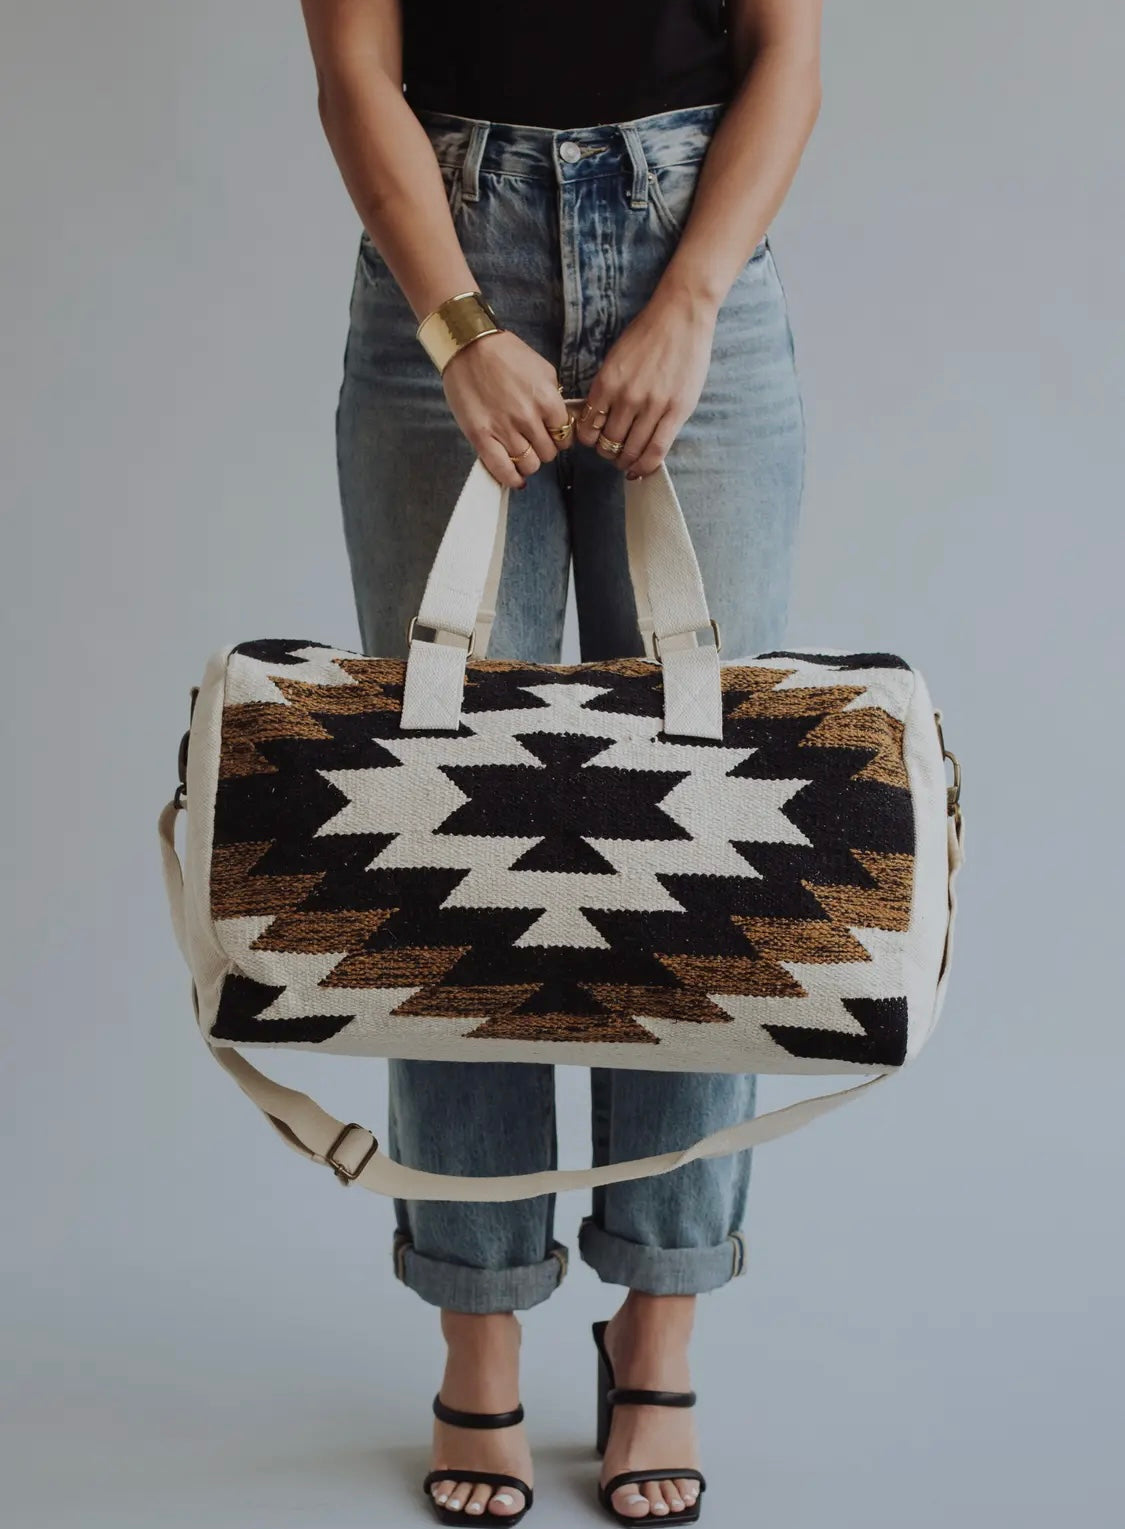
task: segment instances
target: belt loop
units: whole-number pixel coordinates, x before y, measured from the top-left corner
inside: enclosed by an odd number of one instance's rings
[[[648,188],[649,172],[639,132],[633,123],[624,123],[619,125],[633,168],[633,178],[629,205],[634,208],[645,208],[648,204]]]
[[[474,121],[470,133],[462,165],[461,180],[461,196],[463,201],[472,202],[479,200],[480,193],[479,182],[479,171],[485,144],[487,140],[490,123],[485,121]]]

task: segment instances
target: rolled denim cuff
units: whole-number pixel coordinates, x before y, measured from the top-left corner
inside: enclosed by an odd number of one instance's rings
[[[719,1287],[746,1271],[746,1244],[741,1232],[733,1232],[715,1246],[666,1248],[637,1243],[605,1230],[589,1216],[580,1222],[578,1241],[579,1257],[597,1272],[603,1282],[626,1285],[632,1289],[654,1294],[699,1294]]]
[[[418,1252],[407,1234],[396,1230],[393,1237],[393,1253],[396,1277],[428,1303],[451,1310],[475,1314],[527,1309],[545,1301],[565,1276],[569,1249],[552,1239],[546,1259],[533,1264],[495,1269],[472,1267]]]

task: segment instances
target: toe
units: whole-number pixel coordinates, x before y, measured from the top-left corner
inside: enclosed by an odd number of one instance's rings
[[[457,1483],[447,1479],[434,1482],[431,1488],[431,1492],[435,1500],[441,1505],[447,1505],[449,1496]]]
[[[472,1489],[470,1482],[457,1482],[446,1505],[448,1509],[455,1512],[463,1510]]]
[[[517,1489],[510,1486],[502,1486],[490,1499],[488,1505],[489,1511],[497,1516],[511,1516],[519,1512],[524,1505],[525,1499],[524,1494]]]
[[[641,1518],[649,1516],[650,1511],[649,1500],[639,1489],[636,1484],[627,1484],[612,1494],[611,1502],[616,1509],[631,1517]]]
[[[657,1517],[666,1516],[669,1510],[665,1500],[661,1481],[646,1483],[644,1490],[649,1502],[650,1512]]]
[[[476,1483],[473,1488],[466,1502],[464,1511],[471,1516],[479,1516],[483,1514],[487,1503],[492,1491],[491,1487],[483,1483]]]
[[[698,1482],[693,1478],[677,1478],[673,1484],[686,1505],[690,1506],[698,1495]]]
[[[681,1512],[684,1507],[684,1499],[676,1484],[673,1480],[667,1480],[660,1483],[663,1490],[664,1500],[671,1512]]]

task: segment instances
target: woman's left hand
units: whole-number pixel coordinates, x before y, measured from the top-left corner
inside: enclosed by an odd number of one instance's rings
[[[717,306],[681,289],[665,297],[658,290],[609,348],[578,416],[577,439],[633,477],[645,477],[661,464],[673,440],[698,403],[709,367],[717,312]],[[618,452],[604,445],[601,438],[624,443]]]

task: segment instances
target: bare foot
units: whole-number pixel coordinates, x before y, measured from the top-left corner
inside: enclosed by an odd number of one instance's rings
[[[442,1331],[447,1343],[447,1358],[439,1395],[448,1407],[477,1412],[505,1412],[515,1409],[519,1401],[519,1355],[522,1331],[514,1312],[477,1315],[442,1310]],[[513,1474],[533,1486],[530,1453],[522,1423],[504,1428],[467,1428],[448,1424],[434,1417],[432,1468],[441,1470],[450,1467]],[[449,1511],[462,1512],[471,1519],[485,1516],[510,1517],[525,1507],[525,1495],[514,1487],[473,1481],[471,1474],[435,1481],[430,1489],[435,1501]]]
[[[618,1387],[684,1391],[691,1390],[688,1355],[695,1310],[695,1296],[656,1296],[630,1290],[625,1302],[606,1327],[604,1340]],[[666,1465],[700,1469],[693,1408],[640,1404],[615,1405],[601,1476],[603,1483],[622,1471],[656,1469]],[[627,1516],[661,1518],[690,1506],[698,1498],[699,1482],[693,1478],[670,1477],[651,1482],[627,1484],[612,1493],[612,1505]]]

